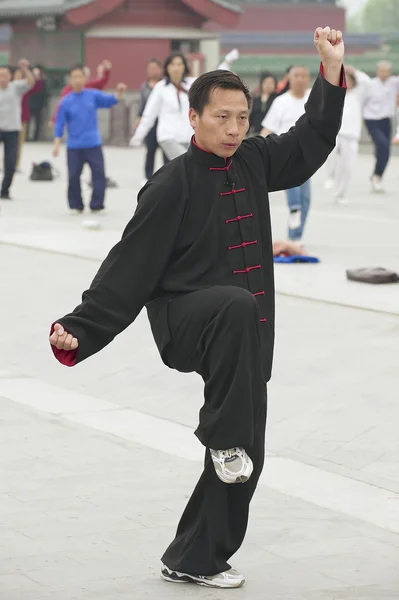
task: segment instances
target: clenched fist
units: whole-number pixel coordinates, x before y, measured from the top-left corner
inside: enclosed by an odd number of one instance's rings
[[[333,29],[329,27],[322,28],[318,27],[314,34],[314,43],[319,53],[321,60],[325,66],[339,63],[342,64],[344,56],[344,45],[342,33],[341,31]]]
[[[72,335],[65,331],[62,325],[57,322],[54,326],[54,330],[49,339],[51,344],[57,348],[57,349],[69,351],[70,350],[75,350],[79,345],[78,339],[72,336]]]

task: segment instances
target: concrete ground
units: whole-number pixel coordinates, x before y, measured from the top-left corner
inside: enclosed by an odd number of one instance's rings
[[[30,163],[50,158],[50,145],[26,145],[21,174],[16,176],[12,201],[0,203],[0,320],[1,342],[0,388],[0,599],[5,600],[94,600],[194,598],[221,600],[231,595],[244,600],[397,600],[399,596],[399,284],[373,287],[346,281],[346,267],[383,266],[399,270],[399,157],[392,158],[386,178],[387,194],[371,196],[367,179],[373,163],[371,155],[362,155],[352,184],[349,207],[336,206],[323,188],[322,170],[313,180],[313,204],[305,239],[308,249],[323,260],[319,265],[276,265],[277,301],[277,334],[275,368],[269,392],[268,459],[254,502],[246,541],[232,563],[246,574],[248,584],[240,590],[226,592],[166,584],[159,579],[160,555],[173,536],[180,514],[201,471],[202,449],[192,434],[201,404],[202,385],[197,376],[177,374],[163,366],[154,346],[145,315],[102,352],[75,369],[65,369],[54,360],[47,341],[49,324],[78,304],[106,252],[119,237],[134,209],[142,175],[143,151],[106,148],[107,171],[121,186],[107,194],[108,215],[101,217],[102,229],[95,231],[83,228],[88,216],[72,218],[66,215],[64,156],[56,163],[62,175],[55,183],[29,183]],[[283,193],[271,197],[275,239],[285,237],[287,210]]]

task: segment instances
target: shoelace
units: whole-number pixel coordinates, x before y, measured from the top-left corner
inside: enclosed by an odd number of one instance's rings
[[[221,456],[222,457],[226,459],[227,458],[232,458],[232,456],[237,455],[239,454],[237,448],[234,448],[226,450],[220,452]]]

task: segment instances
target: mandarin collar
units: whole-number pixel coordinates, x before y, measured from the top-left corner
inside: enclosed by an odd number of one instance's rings
[[[230,158],[225,159],[214,154],[206,151],[199,147],[195,141],[196,140],[193,135],[187,154],[191,157],[197,162],[211,169],[217,169],[224,170],[224,166],[225,167],[231,163],[232,159]]]

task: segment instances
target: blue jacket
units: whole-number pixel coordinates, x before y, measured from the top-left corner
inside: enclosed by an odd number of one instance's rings
[[[66,124],[68,132],[67,148],[71,149],[90,148],[102,145],[101,135],[98,126],[97,109],[102,108],[110,108],[119,102],[114,95],[106,94],[100,91],[93,89],[85,89],[79,93],[72,92],[63,99],[60,105],[55,125],[55,138],[62,138]]]

